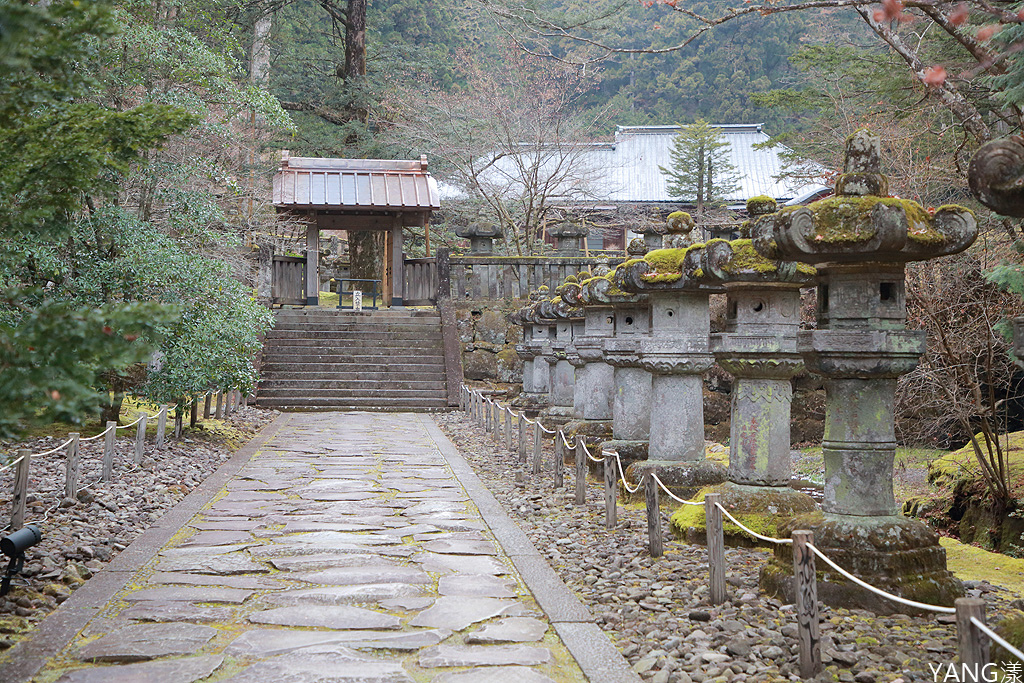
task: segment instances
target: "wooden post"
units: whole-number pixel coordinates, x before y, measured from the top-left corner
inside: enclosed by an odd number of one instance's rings
[[[586,501],[586,485],[587,463],[586,447],[582,437],[577,436],[575,447],[575,504],[579,506],[584,505]]]
[[[104,440],[104,451],[102,465],[102,481],[110,481],[112,474],[113,462],[115,449],[116,431],[117,422],[113,421],[106,422],[107,429]]]
[[[144,448],[148,416],[142,415],[138,424],[135,447],[134,460],[134,464],[140,464],[144,453]]]
[[[224,394],[223,390],[218,390],[215,408],[215,419],[220,420],[222,419],[224,414],[223,411]]]
[[[195,429],[197,424],[198,418],[198,397],[194,397],[190,405],[190,429]]]
[[[726,599],[726,592],[724,550],[724,539],[721,510],[716,505],[720,499],[720,494],[710,493],[705,496],[706,533],[709,564],[709,577],[710,601],[712,605],[722,604]]]
[[[496,399],[492,404],[492,438],[496,445],[500,445],[502,441],[501,410],[500,405]]]
[[[652,557],[660,557],[663,553],[663,548],[658,485],[654,478],[654,472],[648,471],[644,475],[644,482],[649,544],[649,552]]]
[[[16,531],[24,525],[28,487],[31,452],[27,449],[22,449],[17,452],[19,461],[15,467],[12,500],[11,530]]]
[[[490,426],[491,416],[490,403],[485,399],[483,399],[482,404],[482,408],[483,416],[482,425],[485,432],[489,433],[491,430],[491,424]]]
[[[166,422],[169,406],[163,405],[158,414],[158,420],[155,443],[157,448],[163,448],[165,441]]]
[[[513,430],[512,426],[513,416],[510,409],[505,411],[505,447],[507,451],[512,451],[513,435],[512,436]]]
[[[520,413],[517,420],[518,440],[518,460],[521,467],[525,468],[528,456],[527,441],[527,424],[524,413]]]
[[[229,390],[225,392],[225,398],[224,413],[225,419],[233,413],[232,404],[234,394],[233,390]]]
[[[980,672],[990,659],[990,647],[989,638],[971,622],[971,617],[976,617],[980,622],[985,623],[985,601],[979,598],[959,598],[955,600],[958,649],[958,654],[961,665],[965,665],[973,672]]]
[[[77,496],[78,488],[79,466],[79,433],[69,433],[70,441],[67,447],[66,458],[65,497],[73,499]]]
[[[604,482],[606,514],[605,527],[610,530],[615,528],[617,521],[617,484],[618,480],[616,463],[614,457],[604,457]]]
[[[212,392],[208,392],[205,397],[204,405],[203,418],[204,420],[208,420],[211,415],[211,410]]]
[[[807,679],[812,678],[821,672],[820,639],[815,562],[814,553],[807,547],[807,543],[813,543],[813,532],[805,530],[793,530],[792,535],[793,545],[795,607],[798,629],[800,673],[802,678]]]
[[[543,435],[542,426],[539,420],[534,424],[533,437],[533,465],[532,470],[533,474],[540,474],[542,465],[542,449],[543,445],[542,440]]]
[[[184,409],[182,403],[177,403],[175,406],[174,429],[174,436],[177,440],[180,438],[183,427],[183,417]]]
[[[560,429],[555,436],[554,459],[554,489],[560,489],[564,487],[564,450],[563,435]]]

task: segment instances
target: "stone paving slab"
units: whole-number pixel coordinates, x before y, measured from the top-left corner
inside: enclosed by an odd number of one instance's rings
[[[283,415],[202,487],[204,497],[189,496],[112,563],[41,624],[41,637],[25,640],[11,652],[36,662],[0,670],[0,682],[27,681],[44,662],[39,681],[77,683],[133,681],[160,683],[297,681],[303,683],[493,681],[512,683],[639,681],[609,642],[589,620],[588,612],[561,592],[554,601],[562,614],[544,614],[552,587],[531,585],[516,568],[525,549],[515,537],[516,556],[510,556],[491,527],[504,525],[478,481],[429,417],[411,413],[319,413]],[[587,637],[604,640],[583,650],[559,636],[580,637],[570,626],[588,625]],[[574,651],[606,658],[593,672],[579,666]]]

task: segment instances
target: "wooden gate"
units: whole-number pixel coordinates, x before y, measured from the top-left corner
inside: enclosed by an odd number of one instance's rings
[[[304,257],[273,256],[272,280],[272,304],[303,305],[307,304],[305,283],[306,261]]]

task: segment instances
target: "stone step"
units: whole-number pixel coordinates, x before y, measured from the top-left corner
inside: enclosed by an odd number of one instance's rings
[[[264,355],[264,362],[318,362],[332,364],[346,364],[361,363],[373,365],[400,363],[443,362],[443,355],[435,350],[398,348],[390,349],[383,348],[375,349],[360,348],[356,349],[329,347],[312,347],[308,349],[301,347],[288,347],[286,348],[268,348]]]
[[[384,335],[379,337],[356,339],[346,335],[336,335],[338,336],[308,337],[275,337],[266,340],[265,346],[313,346],[336,347],[342,346],[353,348],[365,346],[370,347],[392,346],[396,348],[442,348],[443,344],[440,339],[426,339],[418,337],[411,339],[398,339]]]
[[[300,338],[311,339],[323,339],[344,338],[356,340],[391,339],[397,338],[438,340],[442,339],[441,330],[437,327],[427,327],[398,330],[387,327],[331,327],[327,329],[313,329],[309,326],[296,326],[295,329],[276,328],[267,333],[267,340]]]
[[[364,390],[368,392],[382,390],[425,391],[446,391],[444,380],[425,380],[417,378],[379,380],[375,381],[359,380],[335,380],[319,378],[310,378],[300,379],[282,376],[278,378],[263,378],[259,383],[259,391],[262,393],[268,390],[291,389],[336,390],[342,392]]]
[[[369,389],[356,388],[347,390],[343,389],[273,388],[266,389],[260,388],[257,394],[258,398],[298,398],[309,399],[316,398],[352,400],[357,399],[373,400],[392,399],[430,399],[447,400],[447,392],[443,390]]]
[[[345,379],[353,375],[357,377],[363,373],[369,373],[371,377],[379,373],[387,375],[397,375],[408,374],[421,375],[426,374],[444,376],[445,370],[443,360],[432,362],[404,363],[392,363],[381,365],[352,368],[350,364],[334,364],[294,362],[280,362],[264,363],[261,374],[265,377],[273,375],[285,375],[298,377],[307,376],[322,377],[326,379]]]
[[[439,322],[439,315],[434,311],[419,313],[368,311],[356,313],[349,310],[343,311],[324,309],[320,309],[313,311],[276,311],[275,319],[282,322],[322,320],[340,323],[391,323],[414,324],[429,324]]]
[[[313,380],[347,382],[372,382],[407,381],[413,380],[420,382],[446,382],[446,375],[442,368],[432,368],[428,370],[397,372],[390,369],[373,370],[327,371],[306,368],[301,370],[292,369],[280,372],[274,371],[263,371],[262,380],[282,380],[286,379],[303,380]]]
[[[366,332],[375,332],[411,336],[440,331],[439,323],[431,325],[393,325],[389,324],[369,325],[339,325],[328,322],[313,321],[315,322],[277,323],[274,328],[275,331],[302,332],[327,332],[331,333]]]
[[[442,412],[450,410],[446,400],[434,399],[373,399],[367,400],[345,399],[338,400],[334,399],[308,398],[304,399],[284,398],[258,398],[256,404],[260,406],[285,411],[342,411],[346,410],[394,412]]]

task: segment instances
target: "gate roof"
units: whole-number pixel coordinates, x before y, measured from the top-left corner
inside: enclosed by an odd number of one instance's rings
[[[390,212],[429,212],[440,207],[436,180],[427,173],[427,156],[421,156],[419,160],[390,160],[293,157],[286,151],[282,153],[281,165],[273,178],[273,204],[280,209],[356,210],[361,213]]]

